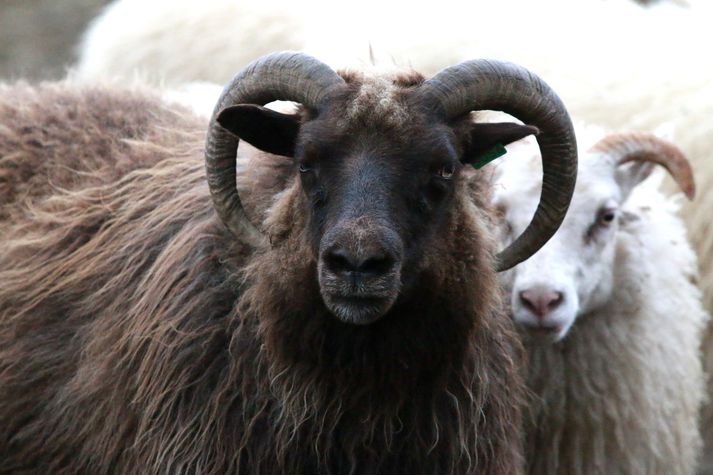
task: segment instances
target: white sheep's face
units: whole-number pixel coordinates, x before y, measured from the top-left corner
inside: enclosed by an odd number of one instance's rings
[[[621,211],[621,204],[626,198],[631,187],[624,186],[616,168],[610,163],[592,154],[580,153],[579,177],[569,211],[561,227],[552,239],[534,256],[504,274],[503,278],[510,293],[513,319],[534,338],[552,342],[563,339],[578,317],[596,309],[609,299],[612,292],[616,237]],[[541,169],[538,161],[539,153],[531,139],[529,144],[519,143],[511,146],[498,169],[499,177],[494,199],[496,207],[503,215],[502,237],[507,242],[522,231],[531,219],[541,190]]]

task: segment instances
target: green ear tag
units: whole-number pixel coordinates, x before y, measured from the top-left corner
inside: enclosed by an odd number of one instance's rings
[[[489,150],[482,155],[481,157],[471,164],[475,169],[479,169],[494,160],[506,154],[507,152],[506,148],[501,144],[497,144]]]

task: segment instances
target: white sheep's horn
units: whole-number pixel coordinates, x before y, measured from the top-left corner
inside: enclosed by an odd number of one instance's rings
[[[692,169],[690,164],[681,150],[673,144],[650,133],[640,132],[628,132],[608,135],[593,146],[590,151],[602,154],[612,158],[616,166],[633,161],[642,161],[651,162],[663,166],[668,172],[690,201],[695,197],[695,183]]]

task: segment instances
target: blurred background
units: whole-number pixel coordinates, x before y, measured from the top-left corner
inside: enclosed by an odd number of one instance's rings
[[[92,18],[98,14],[103,6],[109,2],[106,0],[1,0],[0,5],[0,79],[20,78],[41,79],[59,78],[63,76],[67,67],[75,62],[77,58],[76,46],[82,33]]]
[[[409,61],[405,51],[389,51],[389,34],[414,33],[409,40],[413,50],[424,47],[433,51],[439,40],[422,27],[432,21],[443,22],[442,11],[447,9],[456,14],[458,2],[433,4],[431,11],[400,1],[390,3],[365,1],[359,11],[339,7],[329,2],[312,1],[300,2],[283,2],[272,0],[258,2],[211,0],[198,2],[154,0],[131,1],[87,0],[1,0],[0,5],[0,79],[56,79],[64,76],[68,68],[76,64],[80,54],[80,41],[91,21],[110,3],[114,4],[108,14],[119,18],[122,9],[132,8],[137,16],[124,26],[124,33],[131,37],[130,29],[146,20],[159,21],[163,12],[175,19],[183,13],[186,17],[183,22],[190,22],[192,16],[196,23],[208,20],[211,13],[230,15],[221,19],[223,26],[233,24],[240,28],[238,16],[254,15],[257,20],[278,19],[275,24],[263,25],[264,30],[253,38],[259,43],[271,43],[259,37],[267,35],[273,44],[302,49],[307,46],[320,50],[313,42],[323,40],[327,33],[341,36],[340,42],[357,42],[363,40],[379,43],[387,48],[377,53],[384,57],[390,57],[420,67],[419,61]],[[697,0],[585,0],[572,3],[575,9],[558,12],[565,3],[561,1],[526,2],[498,2],[494,0],[469,2],[474,4],[462,18],[456,15],[451,18],[457,23],[450,31],[454,39],[464,34],[455,27],[470,26],[475,32],[483,27],[482,21],[501,23],[503,33],[511,29],[505,23],[519,14],[509,6],[537,3],[543,17],[553,14],[567,15],[577,11],[588,11],[593,7],[616,13],[616,7],[629,14],[634,6],[642,9],[642,17],[637,23],[646,23],[644,10],[664,10],[677,14],[691,8]],[[206,13],[197,18],[190,12],[198,5],[205,7]],[[153,31],[155,41],[161,41],[161,35],[168,33],[168,27],[164,32]],[[314,27],[325,30],[325,34],[303,31]],[[290,33],[293,41],[273,41]],[[587,19],[584,14],[574,14],[574,22]],[[633,24],[629,30],[632,35],[637,36],[637,26],[646,26]],[[440,52],[444,62],[456,55]],[[361,31],[356,37],[346,38],[355,28]],[[495,9],[496,17],[485,17],[491,8]],[[364,57],[367,46],[365,41],[360,56]],[[136,66],[129,58],[125,68]],[[496,7],[497,3],[508,4],[508,8]],[[528,17],[526,21],[534,23],[538,18]],[[600,34],[605,35],[612,33],[603,28]],[[164,77],[176,83],[180,78]],[[155,73],[163,75],[158,64]],[[243,46],[232,42],[236,50]],[[527,7],[524,11],[531,12],[533,8]],[[489,33],[493,29],[485,25]]]

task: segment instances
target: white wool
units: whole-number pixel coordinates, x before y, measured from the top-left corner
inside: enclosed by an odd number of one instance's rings
[[[265,0],[258,2],[243,0],[118,0],[110,4],[88,29],[80,46],[80,60],[77,68],[79,76],[87,79],[143,76],[151,82],[172,85],[198,81],[224,83],[246,64],[260,56],[275,50],[293,49],[304,35],[302,19],[296,13],[299,9],[298,3],[285,0]]]
[[[203,117],[209,118],[222,91],[223,87],[217,84],[206,82],[192,82],[165,90],[163,94],[164,99],[170,103],[178,103],[189,108],[195,113]]]
[[[530,363],[526,377],[533,396],[526,428],[526,452],[531,474],[693,474],[702,442],[697,426],[699,409],[705,394],[704,378],[699,349],[703,332],[709,318],[701,303],[701,294],[696,285],[696,258],[687,239],[684,225],[677,215],[681,200],[680,196],[668,197],[659,190],[663,174],[659,171],[637,186],[622,205],[622,219],[614,237],[613,283],[608,299],[597,307],[578,316],[563,338],[555,343],[525,336]],[[513,203],[506,198],[539,194],[540,158],[531,139],[511,146],[499,167],[501,184],[496,187],[496,204]],[[576,213],[582,203],[593,200],[588,194],[597,189],[598,156],[581,153],[580,176],[573,204]],[[580,126],[576,127],[580,150],[586,150],[604,134],[600,128]],[[537,262],[543,275],[551,275],[558,262]],[[527,261],[504,278],[513,281]],[[576,216],[568,215],[567,220],[576,220]],[[597,272],[592,267],[583,272]]]

